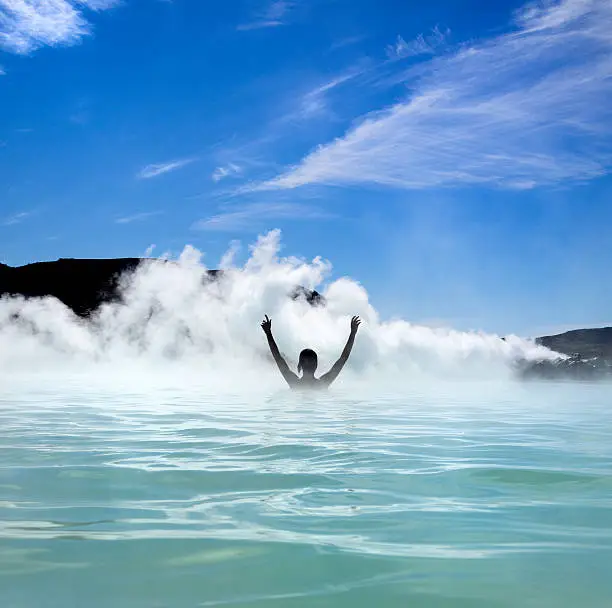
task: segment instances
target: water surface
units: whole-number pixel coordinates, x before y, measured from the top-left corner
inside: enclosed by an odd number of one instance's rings
[[[137,607],[241,606],[318,607],[572,607],[609,608],[612,604],[612,391],[602,386],[446,387],[408,391],[403,395],[334,394],[299,398],[286,392],[250,397],[212,395],[175,387],[144,392],[76,385],[4,389],[0,393],[0,605],[4,608],[88,606]]]

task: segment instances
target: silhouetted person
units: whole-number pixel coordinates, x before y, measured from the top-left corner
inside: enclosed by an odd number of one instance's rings
[[[266,335],[271,352],[280,371],[286,381],[292,389],[303,388],[313,389],[326,388],[335,380],[343,368],[350,355],[361,320],[356,316],[352,317],[349,338],[340,357],[329,371],[318,379],[314,376],[318,363],[317,353],[310,349],[305,349],[299,354],[298,371],[302,373],[301,377],[292,372],[280,352],[272,334],[271,321],[267,315],[261,325]]]

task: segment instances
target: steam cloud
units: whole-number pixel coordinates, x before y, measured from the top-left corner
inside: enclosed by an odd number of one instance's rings
[[[290,257],[279,258],[280,231],[273,231],[259,238],[243,267],[234,264],[235,247],[226,254],[221,263],[225,275],[219,280],[208,280],[201,253],[188,245],[174,264],[146,261],[132,274],[121,277],[122,303],[104,304],[93,319],[85,322],[53,298],[31,300],[4,298],[0,303],[0,368],[6,373],[38,373],[110,371],[153,378],[162,371],[174,370],[212,385],[237,388],[257,383],[282,384],[269,359],[266,342],[259,326],[264,313],[273,318],[273,328],[279,347],[293,365],[301,348],[311,347],[318,351],[322,372],[338,357],[346,340],[351,316],[357,314],[364,320],[348,368],[347,377],[405,379],[418,374],[438,378],[469,375],[487,378],[493,373],[510,374],[512,364],[518,359],[553,358],[552,352],[515,336],[501,340],[498,336],[417,326],[402,320],[382,321],[368,300],[367,290],[350,278],[340,278],[321,288],[330,274],[331,265],[318,257],[309,262]],[[326,299],[326,306],[312,306],[303,299],[293,300],[287,296],[298,285],[321,291]]]

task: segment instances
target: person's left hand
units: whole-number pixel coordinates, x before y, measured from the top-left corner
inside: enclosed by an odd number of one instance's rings
[[[351,332],[356,333],[358,329],[361,322],[360,318],[357,316],[353,316],[351,320]]]

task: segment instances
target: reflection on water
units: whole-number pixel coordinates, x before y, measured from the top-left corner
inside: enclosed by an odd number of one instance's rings
[[[127,607],[248,606],[433,606],[437,607],[582,606],[609,608],[612,604],[612,585],[609,574],[612,552],[612,414],[609,386],[549,387],[416,390],[412,396],[333,395],[300,398],[287,393],[249,398],[206,397],[186,388],[139,393],[72,385],[68,388],[3,390],[0,394],[0,605],[4,607],[99,606]]]

